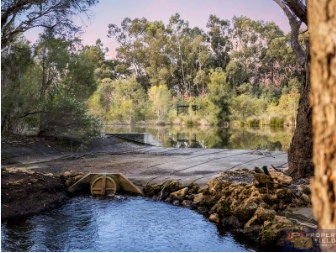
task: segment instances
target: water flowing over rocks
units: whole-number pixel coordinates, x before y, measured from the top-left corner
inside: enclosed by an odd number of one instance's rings
[[[190,208],[208,216],[210,221],[223,224],[226,227],[232,228],[234,232],[242,235],[256,241],[260,245],[267,246],[276,245],[280,247],[282,243],[281,231],[284,229],[303,229],[307,227],[293,222],[280,214],[292,208],[307,206],[311,206],[309,186],[303,185],[299,185],[300,181],[294,183],[291,177],[282,172],[277,171],[273,169],[269,169],[269,176],[259,170],[258,172],[246,170],[230,171],[222,173],[217,177],[210,180],[206,187],[199,188],[195,182],[185,187],[175,180],[153,185],[147,185],[144,189],[144,194],[149,197],[158,196],[157,198],[172,204]]]

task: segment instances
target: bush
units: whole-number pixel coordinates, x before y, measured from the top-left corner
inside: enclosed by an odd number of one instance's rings
[[[99,120],[93,116],[89,115],[86,107],[84,103],[77,100],[73,97],[69,96],[63,96],[58,99],[54,101],[47,104],[45,110],[41,116],[40,129],[39,135],[59,137],[82,138],[88,138],[100,135],[101,129],[101,124]]]

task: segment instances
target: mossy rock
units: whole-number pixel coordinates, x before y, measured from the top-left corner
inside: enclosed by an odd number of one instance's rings
[[[267,192],[267,191],[266,187],[260,187],[262,188],[257,188],[257,190],[258,190],[260,194],[266,194]]]
[[[168,181],[165,188],[165,191],[170,193],[173,192],[174,192],[180,189],[181,187],[181,186],[180,182],[176,180],[171,180],[173,181]]]
[[[249,172],[249,169],[245,168],[243,168],[242,171],[245,172]]]
[[[255,211],[257,210],[258,206],[256,203],[249,201],[246,202],[241,204],[231,212],[241,221],[247,221],[253,216]]]
[[[149,197],[153,197],[154,195],[158,195],[162,189],[163,185],[164,184],[157,184],[153,185],[147,185],[143,188],[143,192],[145,196]]]
[[[249,195],[251,194],[252,190],[250,189],[245,189],[244,191],[243,189],[243,194],[246,195],[250,196]]]
[[[196,194],[198,192],[199,188],[198,184],[197,184],[193,182],[189,184],[188,187],[189,189],[188,194]]]
[[[214,196],[215,197],[206,197],[201,200],[200,205],[201,206],[209,207],[210,208],[214,206],[218,200],[218,197]]]
[[[226,200],[222,200],[224,201],[220,201],[218,206],[217,209],[217,213],[221,215],[223,217],[231,215],[230,206],[231,206],[231,202]]]

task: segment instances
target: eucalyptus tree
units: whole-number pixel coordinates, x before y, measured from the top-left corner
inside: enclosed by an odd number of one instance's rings
[[[99,0],[56,0],[52,1],[48,0],[40,1],[42,0],[1,0],[1,42],[2,48],[6,47],[15,37],[17,35],[35,27],[41,27],[51,29],[56,33],[62,34],[78,32],[80,31],[80,26],[74,24],[74,18],[81,14],[85,14],[89,17],[89,8],[97,3]]]
[[[288,153],[289,170],[291,175],[295,177],[299,177],[312,175],[314,171],[314,165],[312,161],[312,111],[309,99],[310,91],[310,59],[308,41],[306,39],[306,51],[304,51],[299,39],[300,28],[303,23],[308,26],[307,19],[307,7],[303,1],[278,0],[274,0],[284,12],[288,19],[291,29],[291,46],[296,56],[298,62],[304,70],[302,74],[303,78],[300,90],[300,99],[297,118],[297,124],[291,144]]]
[[[222,20],[218,17],[214,15],[210,15],[206,26],[210,29],[207,34],[207,40],[210,44],[211,49],[213,53],[211,59],[212,61],[211,68],[221,67],[219,68],[225,69],[230,60],[230,56],[229,54],[232,49],[232,43],[231,36],[232,30],[230,26],[230,20]]]

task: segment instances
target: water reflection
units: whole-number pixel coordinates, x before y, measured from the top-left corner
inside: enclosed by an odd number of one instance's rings
[[[105,133],[120,132],[146,132],[150,133],[162,142],[165,147],[188,148],[213,148],[236,149],[254,149],[257,147],[264,150],[276,151],[287,151],[289,147],[294,131],[294,128],[273,128],[269,127],[257,128],[230,128],[208,127],[184,127],[180,126],[156,127],[151,126],[147,127],[135,126],[122,126],[108,125],[105,129]]]
[[[242,242],[237,242],[229,232],[219,232],[215,224],[211,223],[201,215],[191,210],[173,206],[165,203],[149,201],[143,198],[130,198],[126,200],[117,200],[113,198],[89,198],[79,197],[59,208],[43,214],[32,217],[24,221],[6,222],[1,226],[1,251],[253,251],[250,247]]]

